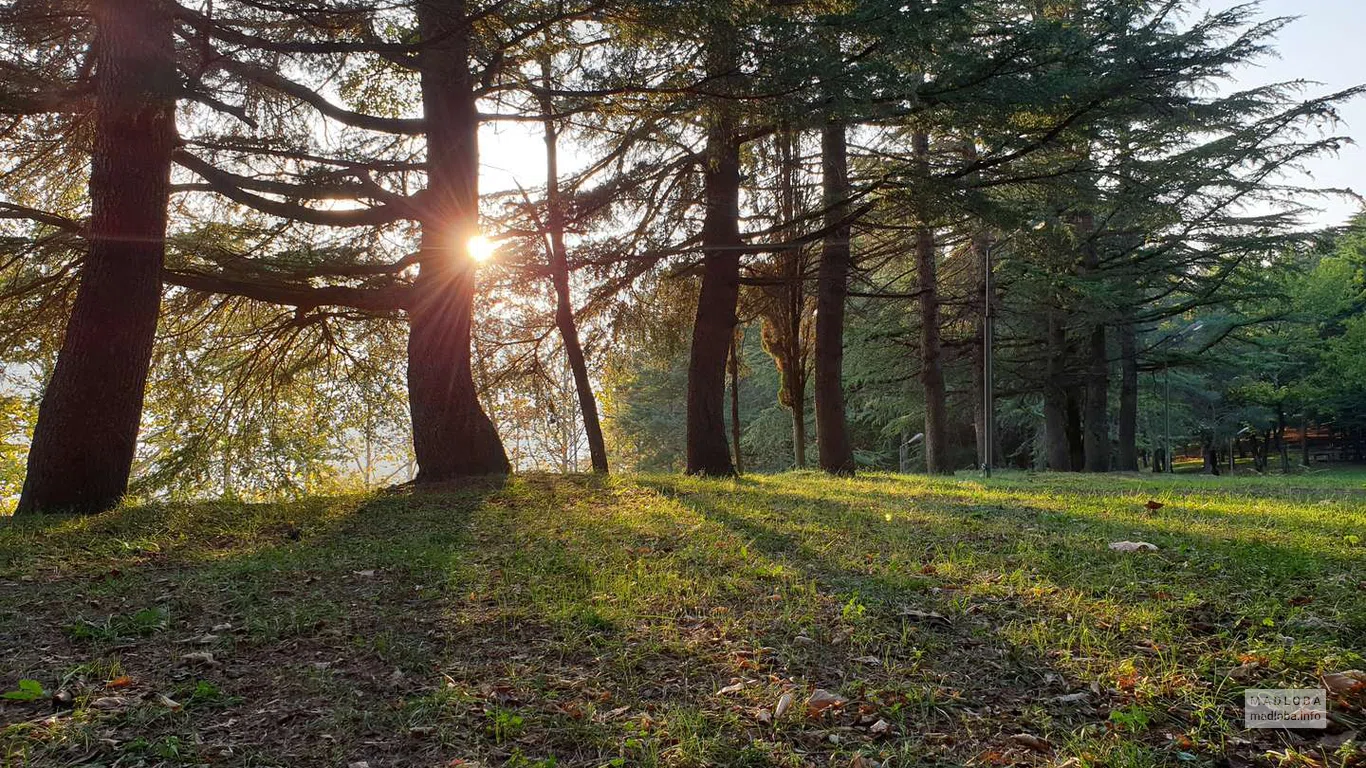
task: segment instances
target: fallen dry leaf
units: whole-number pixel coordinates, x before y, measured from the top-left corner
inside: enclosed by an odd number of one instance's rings
[[[1124,552],[1157,551],[1160,550],[1156,545],[1146,542],[1119,541],[1108,544],[1110,550]]]
[[[851,659],[852,662],[873,666],[881,665],[881,660],[878,656],[862,656]]]
[[[181,660],[195,664],[201,664],[212,667],[219,665],[212,652],[205,651],[188,653],[181,656]]]
[[[899,616],[916,621],[939,624],[946,626],[950,625],[950,621],[943,615],[935,612],[929,612],[909,607],[903,606],[899,612]]]
[[[1015,742],[1032,750],[1040,752],[1048,752],[1052,750],[1051,744],[1046,740],[1034,735],[1027,733],[1020,733],[1012,736],[1011,739]]]
[[[133,678],[127,675],[123,675],[114,678],[106,683],[105,687],[111,689],[127,687],[133,684]]]
[[[848,700],[824,689],[816,689],[807,700],[806,705],[807,717],[815,718],[820,716],[830,709],[842,707]]]
[[[133,704],[133,700],[129,698],[120,696],[99,697],[90,703],[90,708],[103,711],[114,711],[127,708]]]
[[[869,727],[869,733],[876,735],[882,735],[888,733],[890,730],[890,724],[884,719],[879,719]]]
[[[1360,692],[1366,691],[1366,672],[1358,670],[1348,670],[1343,672],[1323,674],[1323,683],[1330,692],[1337,696],[1344,696]]]
[[[793,695],[790,693],[784,693],[779,698],[774,711],[773,716],[775,720],[780,719],[789,709],[793,702]]]
[[[724,695],[741,691],[744,687],[744,682],[740,681],[726,686],[717,691],[717,695]]]

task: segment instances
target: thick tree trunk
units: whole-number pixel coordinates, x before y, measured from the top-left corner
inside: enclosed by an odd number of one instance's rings
[[[720,98],[712,104],[707,139],[704,178],[705,213],[702,234],[702,282],[693,332],[688,375],[686,447],[688,474],[727,476],[737,473],[728,449],[724,415],[726,366],[737,320],[740,254],[743,244],[739,229],[739,195],[741,180],[740,143],[734,105]],[[724,88],[733,65],[733,30],[722,30],[709,55],[709,72],[718,78],[718,87]]]
[[[1118,328],[1120,338],[1121,376],[1118,433],[1118,446],[1117,469],[1121,471],[1138,472],[1137,430],[1138,410],[1138,368],[1136,327],[1132,324],[1126,322]]]
[[[476,285],[476,265],[469,253],[468,240],[478,234],[478,117],[469,68],[468,30],[464,0],[427,0],[416,5],[422,44],[420,56],[421,83],[427,131],[428,208],[423,215],[418,274],[409,315],[408,382],[418,483],[510,472],[509,462],[493,423],[481,406],[472,373],[471,332]]]
[[[1067,342],[1066,327],[1061,311],[1055,308],[1049,311],[1046,350],[1046,376],[1044,384],[1044,412],[1047,467],[1053,471],[1072,471],[1072,462],[1067,431],[1068,421],[1068,398],[1066,381],[1067,369]]]
[[[576,324],[570,290],[570,277],[564,233],[564,214],[558,182],[558,135],[555,120],[548,118],[544,123],[547,169],[546,203],[547,207],[547,228],[550,240],[550,268],[556,296],[555,319],[573,375],[580,412],[594,473],[605,474],[609,471],[606,448],[596,402]],[[548,57],[542,64],[546,92],[541,97],[541,109],[545,115],[553,115],[555,106],[549,94],[552,85]]]
[[[842,377],[843,340],[845,308],[851,262],[849,207],[850,185],[848,175],[846,131],[842,124],[828,123],[822,133],[823,193],[827,233],[823,245],[818,276],[814,384],[817,437],[820,467],[826,472],[839,475],[852,475],[856,470],[846,422]]]
[[[177,83],[170,7],[154,0],[101,0],[93,4],[97,27],[95,45],[95,128],[90,180],[91,212],[88,253],[56,366],[41,402],[17,514],[53,512],[97,513],[114,507],[126,490],[134,458],[145,388],[159,313],[171,160],[176,137],[174,119]]]

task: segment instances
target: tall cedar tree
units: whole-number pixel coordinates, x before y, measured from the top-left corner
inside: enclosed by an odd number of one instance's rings
[[[135,455],[145,387],[159,313],[172,154],[176,139],[174,119],[179,83],[175,64],[172,7],[158,0],[99,0],[92,7],[97,31],[93,47],[95,105],[94,138],[89,187],[91,216],[88,227],[89,251],[82,266],[80,282],[54,372],[45,389],[28,458],[27,472],[17,513],[67,512],[96,513],[112,508],[125,493]]]

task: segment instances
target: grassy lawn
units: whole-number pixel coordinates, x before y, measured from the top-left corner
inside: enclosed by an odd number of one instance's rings
[[[617,479],[519,477],[508,483],[268,505],[220,503],[134,507],[94,519],[25,520],[0,528],[0,689],[15,690],[23,678],[42,684],[41,699],[0,703],[0,754],[5,765],[456,766],[800,766],[1025,765],[1362,766],[1366,755],[1349,737],[1366,723],[1359,692],[1334,702],[1329,732],[1244,731],[1240,692],[1247,687],[1318,687],[1318,676],[1366,666],[1366,475],[1316,475],[1286,478],[1099,478],[1008,475],[988,481],[869,476],[848,482],[806,473],[720,482],[651,475]],[[1116,553],[1106,545],[1119,540],[1151,541],[1158,552]]]

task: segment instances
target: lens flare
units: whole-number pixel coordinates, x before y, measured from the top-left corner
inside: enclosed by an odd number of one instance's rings
[[[478,263],[483,263],[488,261],[494,257],[498,245],[483,235],[473,235],[467,242],[467,248],[471,259]]]

